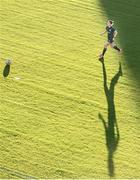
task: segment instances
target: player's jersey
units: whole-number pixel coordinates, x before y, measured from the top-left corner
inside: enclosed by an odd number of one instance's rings
[[[114,36],[114,32],[117,31],[112,27],[108,27],[107,25],[106,30],[108,34],[108,41],[112,43],[113,41]]]

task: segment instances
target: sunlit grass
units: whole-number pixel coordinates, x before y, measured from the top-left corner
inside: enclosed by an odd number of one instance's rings
[[[55,1],[41,1],[37,0],[27,1],[3,0],[0,4],[1,25],[0,34],[0,47],[1,55],[0,68],[2,73],[5,63],[5,59],[10,57],[13,61],[11,67],[11,71],[7,79],[0,77],[0,171],[1,171],[0,178],[22,178],[31,176],[38,178],[108,178],[107,153],[104,128],[98,117],[99,112],[102,114],[107,122],[107,105],[103,87],[102,65],[98,60],[98,55],[102,50],[106,37],[100,37],[99,33],[104,30],[107,16],[100,4],[98,0],[92,1],[82,1],[78,0],[68,1],[63,0]],[[115,90],[115,97],[116,113],[120,134],[120,140],[118,148],[114,156],[115,173],[117,178],[128,178],[139,177],[139,173],[138,168],[140,164],[138,160],[139,150],[139,109],[137,105],[138,101],[136,95],[138,91],[137,86],[130,77],[130,72],[123,56],[120,56],[110,48],[106,55],[105,64],[108,77],[108,84],[118,70],[119,62],[122,62],[124,76],[120,78]],[[5,170],[1,168],[5,166]]]

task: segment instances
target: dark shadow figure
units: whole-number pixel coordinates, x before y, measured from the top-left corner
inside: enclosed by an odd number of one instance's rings
[[[120,76],[122,76],[122,73],[121,64],[119,65],[119,69],[118,71],[112,79],[110,84],[110,88],[108,88],[107,83],[107,76],[104,62],[102,62],[103,73],[104,83],[104,90],[106,97],[108,108],[108,120],[107,124],[106,122],[101,114],[99,112],[99,117],[101,120],[103,124],[105,131],[106,140],[106,144],[108,152],[108,168],[109,176],[111,177],[115,176],[115,168],[114,164],[113,157],[114,154],[117,149],[120,138],[119,129],[117,123],[115,107],[114,99],[114,95],[115,85],[116,85],[118,81]]]
[[[9,75],[10,71],[10,65],[8,64],[6,65],[5,66],[3,72],[3,77],[7,77]]]

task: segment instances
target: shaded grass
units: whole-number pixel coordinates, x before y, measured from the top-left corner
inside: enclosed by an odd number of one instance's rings
[[[106,14],[108,19],[113,19],[115,22],[115,26],[117,27],[118,31],[118,39],[123,50],[124,56],[125,56],[125,60],[131,72],[131,76],[134,76],[135,79],[139,87],[140,87],[140,70],[139,72],[140,67],[139,58],[140,60],[139,46],[140,38],[139,34],[140,30],[140,26],[138,22],[140,21],[140,2],[137,0],[122,1],[120,0],[115,1],[115,0],[109,1],[111,0],[100,0],[100,3]]]

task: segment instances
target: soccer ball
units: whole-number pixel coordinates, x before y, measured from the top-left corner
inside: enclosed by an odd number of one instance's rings
[[[12,61],[9,59],[7,59],[5,63],[7,65],[11,65]]]

